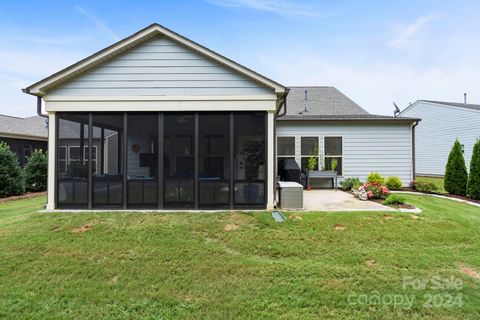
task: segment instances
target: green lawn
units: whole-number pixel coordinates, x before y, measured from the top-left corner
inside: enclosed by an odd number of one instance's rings
[[[42,207],[44,197],[0,204],[0,319],[303,319],[478,319],[480,315],[480,280],[475,278],[480,270],[480,208],[468,205],[427,196],[404,195],[408,200],[425,210],[419,220],[410,214],[393,212],[329,213],[291,213],[288,222],[276,224],[268,213],[181,213],[166,214],[124,213],[34,213]],[[425,289],[403,288],[403,276],[430,281]],[[411,307],[406,303],[394,306],[392,300],[406,297],[413,301]],[[450,284],[448,288],[434,290],[437,283]],[[77,229],[86,225],[86,233]]]
[[[416,181],[421,182],[427,182],[434,183],[439,189],[438,193],[447,193],[444,188],[444,178],[442,177],[427,177],[417,176],[416,179]]]

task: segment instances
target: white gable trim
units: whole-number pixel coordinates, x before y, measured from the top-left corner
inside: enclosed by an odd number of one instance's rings
[[[162,35],[199,53],[264,85],[275,90],[275,93],[279,95],[284,93],[286,88],[282,85],[255,72],[233,61],[174,32],[164,27],[157,24],[153,24],[148,27],[74,64],[24,89],[24,92],[39,96],[43,96],[48,89],[55,87],[68,80],[130,49],[141,43],[158,35]]]

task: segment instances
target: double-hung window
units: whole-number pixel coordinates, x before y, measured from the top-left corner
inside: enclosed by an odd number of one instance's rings
[[[324,152],[325,170],[332,170],[332,164],[336,162],[337,164],[335,169],[338,175],[343,176],[343,137],[324,137],[324,146],[325,154]]]
[[[309,169],[309,162],[315,163],[313,170],[318,170],[319,166],[319,140],[318,135],[314,137],[301,137],[301,170],[304,171]]]
[[[295,159],[295,137],[278,137],[277,140],[277,166],[278,170],[281,170],[284,161],[290,159]]]

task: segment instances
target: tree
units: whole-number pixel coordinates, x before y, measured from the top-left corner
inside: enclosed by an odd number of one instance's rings
[[[7,144],[3,142],[0,142],[0,198],[6,197],[14,195],[21,195],[24,191],[24,186],[23,173],[21,168],[19,165],[16,155],[12,152]]]
[[[471,198],[476,199],[480,199],[480,140],[477,140],[474,146],[471,160],[470,165],[470,170],[468,182],[467,193]]]
[[[455,142],[449,155],[445,173],[445,190],[451,194],[466,195],[467,182],[468,178],[467,170],[462,152],[462,148],[460,143],[457,138]]]
[[[35,150],[29,158],[27,163],[24,169],[25,177],[25,185],[26,191],[33,192],[45,191],[47,187],[47,173],[48,167],[46,154],[40,150]]]

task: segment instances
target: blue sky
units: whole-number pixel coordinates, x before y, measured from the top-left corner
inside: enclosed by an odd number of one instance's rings
[[[2,0],[0,7],[0,113],[23,116],[35,114],[35,98],[21,93],[21,89],[127,36],[152,23],[156,22],[208,47],[285,85],[334,85],[371,113],[392,114],[392,100],[403,107],[418,99],[462,101],[464,92],[468,93],[468,102],[480,104],[480,1],[417,0],[413,1],[302,1],[280,0],[114,1],[14,1]]]

